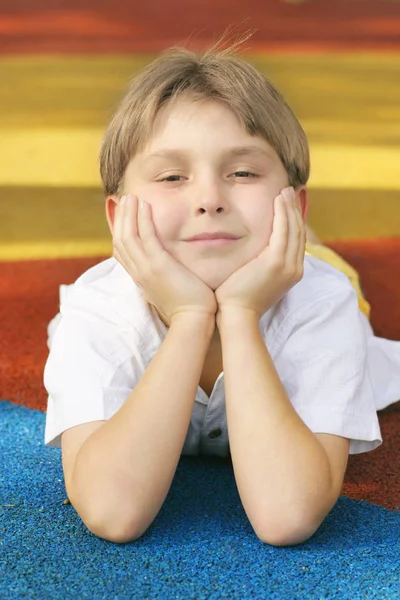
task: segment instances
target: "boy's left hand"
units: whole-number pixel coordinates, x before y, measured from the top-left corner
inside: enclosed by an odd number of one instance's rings
[[[259,318],[281,298],[292,287],[302,279],[306,237],[306,229],[294,190],[290,187],[285,189],[275,199],[273,229],[269,243],[257,257],[236,271],[215,290],[216,299],[218,304],[217,321],[218,327],[222,313],[232,309],[250,311],[256,313]]]

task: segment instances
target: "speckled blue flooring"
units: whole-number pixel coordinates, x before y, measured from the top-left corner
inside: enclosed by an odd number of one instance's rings
[[[380,507],[342,497],[319,530],[307,543],[297,547],[275,548],[263,544],[255,535],[241,506],[230,463],[217,459],[185,458],[181,460],[167,500],[152,526],[139,541],[119,546],[97,538],[86,529],[71,505],[62,504],[66,497],[62,474],[60,450],[43,446],[45,414],[6,402],[0,403],[0,600],[32,598],[43,600],[92,599],[150,600],[279,599],[400,599],[400,514]]]

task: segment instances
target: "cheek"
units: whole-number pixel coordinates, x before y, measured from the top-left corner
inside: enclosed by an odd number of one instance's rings
[[[246,215],[247,225],[254,241],[261,249],[268,244],[272,232],[274,213],[273,202],[265,201],[261,203],[256,203],[249,207]]]
[[[135,196],[140,200],[146,201],[151,206],[151,218],[156,231],[157,236],[161,242],[168,238],[168,232],[170,231],[171,223],[173,220],[171,213],[166,204],[154,189],[149,189],[149,187],[145,185],[140,185],[136,184],[128,187],[128,192]]]
[[[161,241],[166,243],[165,247],[170,240],[175,240],[177,236],[182,229],[182,224],[184,221],[182,214],[177,205],[174,206],[165,202],[158,202],[152,197],[151,205],[153,222],[156,230],[157,235]]]

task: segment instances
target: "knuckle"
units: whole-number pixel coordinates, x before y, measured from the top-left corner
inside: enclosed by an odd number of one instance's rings
[[[294,268],[291,272],[290,277],[290,281],[293,281],[291,282],[296,283],[302,279],[303,274],[303,270],[298,268]]]
[[[288,272],[288,276],[290,280],[290,281],[294,282],[298,280],[299,275],[298,271],[296,267],[291,267]]]
[[[302,230],[299,226],[298,228],[296,228],[295,232],[295,236],[297,240],[300,240],[302,234]]]
[[[272,270],[276,273],[280,273],[285,267],[285,262],[283,257],[279,256],[274,256],[271,262],[271,266]]]
[[[284,276],[286,280],[290,283],[295,282],[297,279],[297,269],[295,266],[291,265],[285,265],[284,270]]]

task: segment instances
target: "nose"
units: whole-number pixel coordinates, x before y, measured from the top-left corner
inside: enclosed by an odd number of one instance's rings
[[[196,212],[203,214],[208,213],[210,214],[228,212],[229,206],[226,196],[220,185],[214,181],[200,183],[195,198]]]

